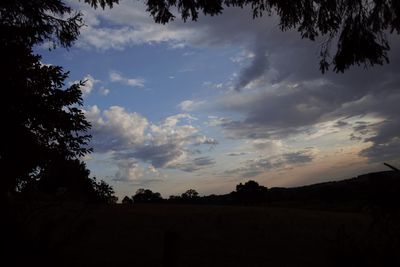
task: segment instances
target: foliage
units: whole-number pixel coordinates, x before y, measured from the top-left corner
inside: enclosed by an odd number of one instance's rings
[[[3,88],[0,99],[0,118],[4,126],[0,143],[0,167],[2,171],[1,192],[12,192],[18,189],[23,190],[34,187],[49,192],[56,192],[61,186],[73,191],[91,192],[104,202],[109,202],[113,193],[112,188],[103,182],[98,182],[89,177],[89,172],[84,164],[77,160],[92,150],[87,146],[91,136],[85,133],[91,127],[80,108],[83,104],[81,88],[84,82],[78,83],[65,88],[65,80],[69,75],[59,66],[41,64],[41,56],[34,54],[32,50],[34,46],[46,42],[66,47],[70,47],[79,34],[79,29],[82,25],[82,15],[73,11],[60,0],[4,0],[0,4],[0,79]]]
[[[134,203],[133,199],[127,196],[125,196],[122,200],[122,204],[133,204]]]
[[[358,1],[348,0],[295,0],[291,1],[269,0],[226,0],[204,1],[169,0],[147,0],[146,4],[150,13],[156,22],[164,24],[172,21],[175,17],[173,10],[177,9],[184,21],[189,19],[197,20],[200,12],[206,15],[220,15],[225,7],[239,7],[250,6],[253,12],[253,17],[256,18],[265,15],[277,14],[280,18],[279,27],[283,30],[296,29],[303,38],[314,40],[320,35],[324,38],[320,54],[321,58],[320,65],[320,70],[325,73],[332,64],[335,72],[343,72],[351,66],[356,65],[372,66],[378,64],[382,64],[389,61],[387,53],[390,49],[386,33],[400,32],[400,2],[392,0],[362,0]],[[336,46],[331,50],[332,42],[336,42]],[[331,59],[330,50],[336,53]]]
[[[3,137],[1,141],[0,162],[1,169],[7,174],[2,182],[6,184],[2,188],[12,191],[18,184],[22,183],[35,176],[46,168],[51,159],[58,158],[72,159],[82,156],[91,150],[86,146],[91,137],[84,133],[90,126],[79,107],[82,103],[81,92],[79,88],[80,84],[73,85],[66,89],[62,88],[68,74],[60,66],[49,66],[41,64],[39,56],[33,55],[31,49],[22,46],[4,47],[9,44],[3,42],[0,46],[7,48],[2,50],[2,65],[8,68],[1,71],[0,78],[5,89],[2,93],[0,108],[1,119],[6,127],[3,132]]]
[[[188,190],[180,196],[182,197],[182,198],[186,200],[190,200],[198,198],[198,193],[197,191],[193,189],[190,189]]]
[[[109,204],[116,203],[117,199],[114,195],[114,191],[112,187],[103,181],[98,181],[94,176],[93,178],[89,177],[90,173],[85,164],[79,160],[73,159],[57,158],[59,159],[53,159],[46,162],[47,165],[43,169],[34,179],[30,179],[20,186],[20,190],[23,195],[38,194],[55,195],[64,200],[81,200],[98,203]]]
[[[256,182],[252,180],[250,180],[243,184],[241,183],[236,186],[236,192],[232,192],[234,200],[237,202],[241,204],[248,204],[265,203],[267,199],[267,195],[268,191],[267,187],[261,186]]]
[[[139,189],[135,192],[137,193],[131,198],[133,199],[135,203],[155,203],[160,202],[163,200],[160,193],[156,192],[152,192],[151,190],[147,189]]]
[[[117,203],[118,199],[119,198],[114,195],[115,193],[112,187],[113,186],[111,186],[102,180],[97,182],[96,178],[92,178],[92,188],[94,189],[94,193],[95,199],[94,197],[95,202],[100,203],[109,204],[113,204]]]

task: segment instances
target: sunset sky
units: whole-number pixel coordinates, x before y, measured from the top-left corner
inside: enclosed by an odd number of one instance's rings
[[[354,67],[342,74],[331,72],[322,75],[319,69],[319,53],[323,38],[313,42],[303,38],[295,31],[281,32],[278,26],[279,20],[273,16],[253,19],[250,9],[226,8],[222,15],[214,17],[201,16],[197,22],[183,22],[179,19],[167,25],[155,24],[140,2],[124,0],[110,10],[95,10],[86,4],[71,0],[69,4],[84,13],[85,24],[78,40],[70,50],[59,48],[48,52],[47,43],[35,50],[43,56],[42,63],[60,65],[70,72],[69,83],[87,79],[86,86],[82,89],[84,97],[84,111],[92,126],[92,146],[95,152],[84,158],[92,175],[111,183],[120,199],[125,195],[132,196],[138,188],[148,188],[161,193],[163,197],[181,193],[191,188],[196,189],[201,195],[227,193],[233,190],[236,184],[252,179],[267,187],[280,186],[295,186],[346,178],[372,171],[386,170],[382,163],[387,162],[400,167],[400,39],[396,36],[391,37],[390,64],[366,69],[362,66]]]

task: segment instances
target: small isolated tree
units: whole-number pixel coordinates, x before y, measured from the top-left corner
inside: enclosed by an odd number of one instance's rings
[[[197,191],[193,189],[190,189],[185,192],[186,193],[181,194],[181,201],[184,203],[194,203],[198,202],[199,198],[198,193]]]
[[[182,199],[186,200],[190,200],[197,199],[198,197],[198,193],[197,191],[193,189],[190,189],[188,190],[184,193],[181,195]]]

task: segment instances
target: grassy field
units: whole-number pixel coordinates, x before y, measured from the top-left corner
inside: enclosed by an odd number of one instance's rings
[[[204,206],[165,205],[141,204],[143,205],[117,205],[98,208],[69,205],[44,209],[31,218],[25,229],[33,246],[37,246],[33,256],[36,260],[56,266],[385,266],[388,260],[396,259],[398,247],[394,240],[386,237],[382,226],[376,227],[368,214],[262,207]]]

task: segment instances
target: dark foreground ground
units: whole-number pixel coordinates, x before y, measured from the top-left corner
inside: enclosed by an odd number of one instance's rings
[[[62,205],[38,209],[27,219],[22,233],[28,253],[15,260],[15,265],[25,263],[58,266],[290,266],[399,266],[399,247],[398,224],[396,220],[382,214],[339,212],[263,207],[158,205],[151,204],[133,205],[116,205],[105,207],[92,207],[66,203]]]

